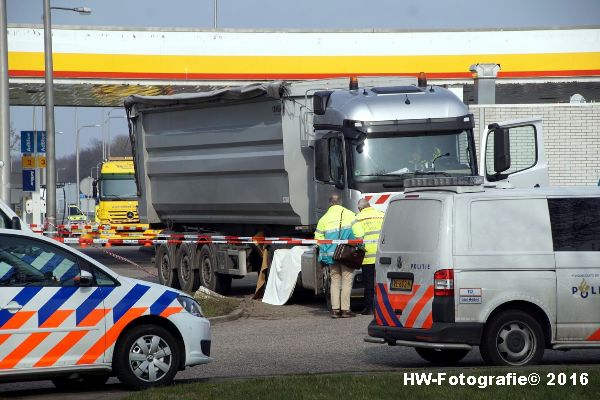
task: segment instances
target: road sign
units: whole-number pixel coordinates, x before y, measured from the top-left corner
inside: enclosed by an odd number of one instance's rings
[[[39,168],[46,168],[46,156],[39,156],[38,154],[37,158],[36,167]]]
[[[32,131],[21,131],[21,152],[24,153],[34,153],[34,132]]]
[[[36,152],[39,153],[46,153],[46,131],[37,131],[37,145]]]
[[[36,152],[41,153],[46,153],[46,131],[36,131],[38,132],[30,131],[21,131],[21,153],[34,153]],[[37,140],[35,139],[37,136]]]
[[[22,173],[22,177],[23,191],[26,191],[31,192],[35,191],[36,183],[35,185],[36,174],[36,170],[35,169],[31,169],[29,170],[23,170]]]
[[[35,164],[35,160],[33,156],[22,155],[22,168],[25,169],[33,169],[36,167]]]

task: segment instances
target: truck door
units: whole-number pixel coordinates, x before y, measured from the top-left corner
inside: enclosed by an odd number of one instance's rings
[[[542,122],[539,118],[530,120],[518,120],[489,125],[482,135],[481,142],[481,166],[480,173],[484,178],[486,184],[495,184],[508,183],[513,187],[527,188],[549,186],[548,166],[544,152]]]
[[[342,192],[345,201],[346,174],[344,142],[342,134],[334,133],[336,134],[329,134],[316,141],[315,146],[315,172],[316,220],[326,213],[329,206],[328,200],[330,195],[336,192]]]

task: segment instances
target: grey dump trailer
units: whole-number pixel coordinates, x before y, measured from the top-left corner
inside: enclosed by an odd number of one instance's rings
[[[141,220],[166,231],[235,236],[298,237],[311,238],[319,218],[327,211],[329,195],[340,192],[347,208],[355,210],[359,198],[366,197],[376,207],[384,210],[391,195],[403,191],[403,179],[423,175],[471,175],[477,173],[472,117],[460,99],[446,89],[428,85],[413,78],[360,78],[359,81],[343,79],[289,83],[277,82],[228,88],[205,93],[182,94],[170,96],[130,96],[125,100],[139,192],[139,212]],[[161,283],[194,291],[200,284],[218,292],[227,292],[232,280],[264,267],[263,257],[273,251],[255,244],[208,244],[159,245],[155,258]],[[302,286],[321,294],[323,287],[323,275],[314,250],[304,253],[299,281]],[[360,288],[361,276],[356,274],[355,287]]]

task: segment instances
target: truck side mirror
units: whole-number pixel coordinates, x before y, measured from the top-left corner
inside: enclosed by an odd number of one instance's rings
[[[331,180],[330,172],[329,155],[329,143],[327,139],[321,139],[316,141],[314,146],[315,162],[315,177],[318,181],[327,182]]]
[[[496,126],[493,128],[494,140],[494,170],[497,174],[508,170],[511,166],[510,146],[509,133],[509,129]]]
[[[313,110],[314,114],[319,115],[324,115],[326,110],[329,98],[333,92],[331,91],[319,91],[314,93],[313,98]]]
[[[92,184],[92,196],[95,200],[98,196],[98,191],[97,184],[97,180],[94,180]]]
[[[16,230],[21,230],[21,223],[20,219],[16,216],[13,216],[11,220],[11,229]]]

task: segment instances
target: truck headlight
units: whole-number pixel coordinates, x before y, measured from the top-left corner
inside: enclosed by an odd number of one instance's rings
[[[204,316],[202,312],[200,304],[197,301],[190,297],[181,295],[183,296],[177,296],[178,303],[179,302],[184,309],[189,313],[195,316],[201,317],[205,317]]]

